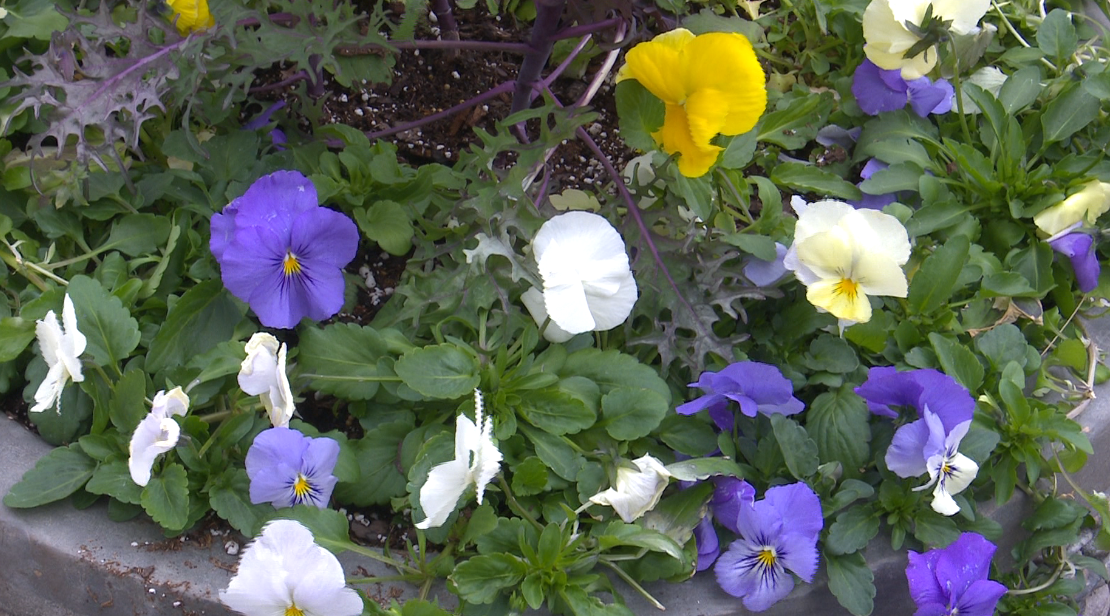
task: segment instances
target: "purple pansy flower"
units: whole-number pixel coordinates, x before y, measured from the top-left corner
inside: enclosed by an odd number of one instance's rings
[[[996,549],[995,545],[976,533],[963,533],[957,540],[946,548],[930,550],[922,555],[909,550],[909,561],[906,572],[910,593],[918,608],[914,616],[991,616],[998,601],[1007,589],[1002,584],[988,579],[991,560]]]
[[[849,203],[857,208],[871,209],[880,210],[887,205],[896,201],[897,197],[897,193],[886,193],[878,195],[873,195],[863,192],[862,198],[857,201],[850,201]],[[868,179],[877,172],[886,169],[890,165],[871,157],[860,172],[860,176],[863,181]]]
[[[1086,233],[1072,232],[1049,240],[1050,246],[1056,251],[1068,257],[1073,268],[1080,289],[1084,294],[1093,290],[1099,285],[1100,267],[1094,248],[1094,239]]]
[[[696,571],[703,571],[711,567],[720,554],[719,540],[711,518],[705,515],[693,530],[697,549]]]
[[[900,70],[883,70],[867,59],[855,70],[851,89],[861,109],[869,115],[877,115],[882,112],[903,109],[908,101],[915,113],[921,117],[925,117],[931,113],[942,114],[951,110],[953,105],[954,88],[943,78],[933,83],[927,76],[909,81],[902,79]]]
[[[718,559],[714,570],[718,583],[725,592],[743,599],[744,607],[752,611],[764,611],[790,593],[794,586],[794,581],[787,569],[806,582],[811,581],[818,567],[817,537],[824,525],[819,498],[805,483],[796,483],[768,489],[764,499],[741,509],[736,522],[741,538],[732,543]]]
[[[359,236],[356,226],[346,215],[318,206],[315,188],[308,178],[296,171],[279,171],[259,179],[242,195],[212,217],[210,248],[220,265],[223,282],[232,294],[249,304],[264,325],[276,328],[292,328],[304,317],[319,320],[327,319],[339,311],[344,299],[344,281],[342,268],[356,255]]]
[[[703,389],[707,394],[681,405],[676,409],[679,414],[688,415],[707,409],[717,426],[722,430],[732,430],[735,418],[729,408],[729,401],[738,402],[742,414],[755,418],[756,413],[793,415],[804,410],[804,403],[794,397],[792,383],[782,375],[779,369],[773,365],[751,361],[741,361],[730,365],[719,372],[703,372],[698,381],[688,386]]]
[[[775,260],[769,261],[752,256],[745,264],[742,269],[744,276],[757,286],[768,286],[776,282],[789,272],[784,265],[784,259],[788,250],[785,245],[775,242],[776,256]]]
[[[917,490],[934,486],[932,508],[943,515],[953,515],[960,509],[951,496],[964,490],[976,476],[979,466],[957,450],[970,427],[975,403],[967,389],[948,376],[936,370],[924,369],[899,372],[894,367],[876,367],[870,369],[867,381],[855,390],[867,403],[872,412],[889,417],[898,417],[889,406],[911,406],[918,412],[919,418],[898,428],[885,457],[886,466],[899,477],[908,478],[928,473],[931,480]]]
[[[713,480],[715,485],[714,494],[709,504],[710,510],[717,522],[734,533],[739,534],[737,520],[742,509],[753,505],[755,497],[755,489],[747,482],[735,477],[715,477]]]
[[[250,480],[249,495],[252,503],[259,504],[269,502],[276,508],[291,507],[298,504],[309,504],[323,509],[327,506],[338,479],[332,475],[340,450],[339,443],[327,437],[311,438],[285,426],[265,430],[257,435],[246,456],[245,465]]]

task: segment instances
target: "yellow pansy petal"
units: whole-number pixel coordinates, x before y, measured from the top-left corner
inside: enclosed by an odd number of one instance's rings
[[[823,280],[810,285],[807,289],[807,299],[815,306],[823,309],[840,319],[844,319],[860,323],[869,321],[872,313],[868,297],[857,283],[848,278]]]
[[[711,145],[703,146],[696,144],[692,139],[686,111],[680,105],[667,105],[663,127],[652,135],[661,146],[664,151],[669,154],[679,154],[678,164],[680,172],[687,177],[699,177],[707,173],[715,162],[719,153],[723,148]]]
[[[890,259],[884,254],[872,252],[865,252],[857,256],[857,261],[853,266],[852,277],[859,282],[861,290],[867,294],[897,297],[907,297],[908,284],[905,274],[900,265]]]
[[[210,13],[207,0],[167,0],[168,5],[176,16],[175,23],[179,32],[184,35],[196,30],[210,28],[216,24]]]
[[[654,95],[669,104],[681,104],[687,95],[682,78],[682,50],[695,36],[687,30],[678,29],[656,37],[651,41],[638,44],[627,53],[625,64],[618,73],[617,80],[632,79],[636,80]]]
[[[729,112],[729,101],[725,94],[717,90],[709,89],[701,89],[691,94],[687,99],[684,108],[692,141],[701,149],[708,148],[712,139],[722,130]]]
[[[852,275],[852,270],[855,259],[855,247],[844,229],[837,227],[833,227],[829,230],[816,233],[802,241],[795,241],[798,259],[824,279],[839,278]]]
[[[704,90],[712,90],[727,110],[725,121],[719,132],[728,135],[737,135],[752,129],[766,108],[766,77],[750,42],[744,36],[734,33],[708,33],[699,36],[688,44],[684,52],[686,64],[685,69],[686,89],[692,96]],[[687,101],[687,110],[691,117],[695,116]]]
[[[1110,185],[1095,180],[1087,184],[1079,191],[1071,195],[1061,202],[1046,209],[1034,216],[1034,224],[1048,235],[1052,236],[1086,219],[1089,224],[1094,224],[1098,216],[1110,209],[1110,191],[1106,190]]]

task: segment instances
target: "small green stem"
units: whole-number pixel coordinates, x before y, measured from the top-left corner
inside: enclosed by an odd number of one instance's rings
[[[349,584],[369,584],[395,582],[415,582],[423,580],[424,576],[412,574],[404,574],[406,575],[383,576],[356,578],[347,578],[346,582]]]
[[[345,543],[344,547],[349,550],[361,555],[385,564],[415,576],[420,580],[428,576],[417,568],[410,565],[399,562],[371,548],[352,543]]]
[[[952,78],[952,83],[954,90],[957,107],[958,115],[965,141],[969,145],[973,144],[965,113],[963,101],[961,78],[960,80],[958,61],[957,66]]]
[[[505,495],[510,508],[518,515],[528,521],[538,530],[542,532],[544,527],[522,507],[512,494],[510,487],[502,475],[498,475],[498,481]]]
[[[666,608],[635,580],[622,569],[605,557],[601,557],[598,562],[608,567],[612,570],[623,580],[639,593],[656,608],[660,610],[665,610]]]
[[[224,410],[197,417],[205,422],[210,424],[214,422],[222,421],[232,415],[232,411],[228,410]]]

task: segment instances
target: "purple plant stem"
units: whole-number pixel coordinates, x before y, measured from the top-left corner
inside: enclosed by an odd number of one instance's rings
[[[440,27],[441,37],[444,41],[459,41],[459,34],[457,22],[454,16],[451,4],[451,0],[432,0],[431,5],[431,9],[438,21]]]
[[[531,104],[533,93],[533,83],[539,80],[541,73],[549,58],[555,41],[554,35],[565,6],[566,0],[535,0],[536,16],[533,23],[531,38],[532,51],[525,55],[516,81],[510,115],[528,108]]]
[[[252,94],[279,89],[306,79],[309,77],[305,70],[300,70],[292,76],[282,81],[262,86],[253,87],[248,89],[248,93]]]

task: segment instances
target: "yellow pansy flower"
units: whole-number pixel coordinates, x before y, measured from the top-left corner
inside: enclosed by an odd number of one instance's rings
[[[174,21],[179,32],[184,35],[194,31],[210,28],[215,25],[215,21],[210,12],[207,0],[165,0],[175,16],[170,18]]]
[[[1088,183],[1078,192],[1068,197],[1062,201],[1036,214],[1033,219],[1036,226],[1049,236],[1053,236],[1078,223],[1085,219],[1088,224],[1094,225],[1098,217],[1110,209],[1110,184],[1095,180]]]
[[[906,297],[908,290],[907,279],[901,267],[909,260],[910,248],[907,231],[897,218],[875,210],[857,210],[847,203],[829,200],[806,205],[799,209],[794,241],[784,259],[784,264],[807,288],[807,298],[814,306],[837,317],[843,326],[852,323],[869,321],[872,314],[869,295]]]
[[[718,32],[696,35],[682,28],[657,36],[651,41],[638,44],[627,53],[625,65],[618,71],[617,80],[634,79],[666,104],[663,128],[651,135],[667,154],[679,154],[678,164],[680,172],[687,177],[697,177],[706,174],[723,148],[710,143],[717,134],[738,135],[753,129],[766,107],[765,75],[747,38],[739,34]]]

